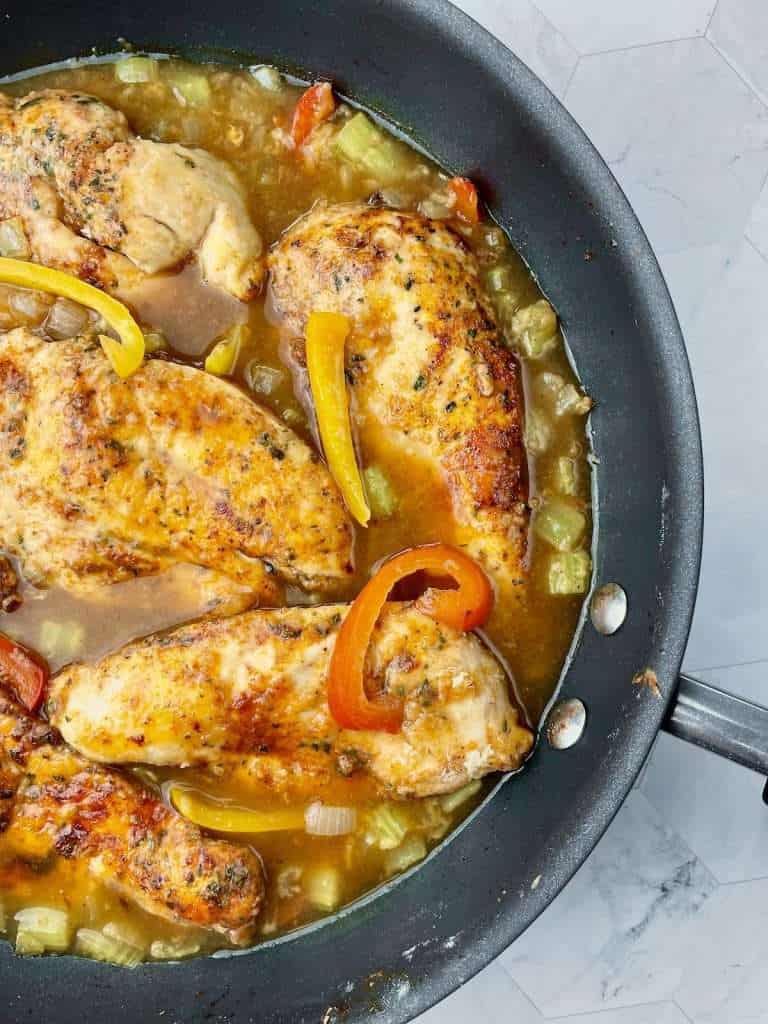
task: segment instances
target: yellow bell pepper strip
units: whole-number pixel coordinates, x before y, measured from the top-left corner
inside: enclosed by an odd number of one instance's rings
[[[121,377],[128,377],[140,367],[144,359],[145,345],[143,333],[126,307],[119,301],[72,275],[30,262],[0,257],[0,282],[41,291],[70,299],[99,313],[120,336],[119,342],[105,335],[100,335],[99,340],[115,372]]]
[[[303,830],[305,826],[305,813],[303,808],[279,808],[268,811],[251,810],[208,802],[199,795],[189,790],[174,785],[170,791],[170,801],[179,814],[201,827],[214,831],[241,833],[260,833],[293,830]]]
[[[305,335],[307,367],[320,435],[330,470],[352,515],[363,527],[368,524],[371,512],[366,498],[353,444],[344,366],[345,343],[351,328],[351,320],[344,315],[330,312],[313,312],[308,319]]]
[[[246,341],[249,334],[249,328],[244,324],[237,324],[220,340],[216,343],[205,359],[204,366],[206,371],[215,375],[222,376],[231,375],[236,366],[242,344]]]

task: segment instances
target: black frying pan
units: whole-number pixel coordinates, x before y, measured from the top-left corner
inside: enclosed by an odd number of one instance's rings
[[[584,385],[597,404],[590,421],[598,463],[594,477],[596,582],[618,581],[628,593],[629,611],[624,627],[608,638],[584,622],[558,698],[579,698],[586,707],[586,730],[570,750],[558,750],[544,736],[522,776],[503,781],[463,828],[416,869],[318,925],[244,953],[126,971],[71,957],[16,959],[5,943],[0,947],[1,1018],[9,1022],[38,1018],[41,1012],[58,1022],[103,1021],[180,1021],[275,1022],[406,1021],[450,992],[505,948],[551,901],[597,842],[630,788],[665,716],[677,732],[768,772],[765,719],[751,706],[689,681],[671,713],[696,592],[702,529],[702,465],[695,399],[685,350],[668,292],[644,234],[614,178],[574,122],[542,84],[504,47],[444,0],[302,0],[292,3],[180,0],[116,6],[99,0],[6,0],[0,11],[0,72],[7,74],[80,54],[116,51],[121,37],[144,49],[226,61],[273,62],[299,74],[330,76],[343,92],[387,114],[450,168],[482,182],[485,197],[559,312]]]

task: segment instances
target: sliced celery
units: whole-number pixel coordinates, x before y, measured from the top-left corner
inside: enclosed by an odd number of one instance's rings
[[[557,457],[554,467],[554,484],[555,488],[560,494],[572,496],[578,494],[578,476],[577,465],[575,459],[565,456]]]
[[[385,519],[391,517],[399,506],[398,498],[388,478],[380,467],[373,465],[366,468],[363,473],[364,483],[369,505],[373,518],[378,519]]]
[[[376,846],[381,850],[389,850],[399,846],[412,824],[410,817],[405,809],[397,804],[389,803],[381,803],[369,812],[365,819],[364,840],[368,845]]]
[[[205,370],[213,374],[221,376],[232,374],[236,366],[242,344],[246,341],[249,334],[249,328],[244,324],[235,324],[223,338],[216,343],[206,358],[204,364]]]
[[[330,865],[318,865],[305,872],[303,886],[305,895],[311,904],[318,909],[328,911],[335,909],[341,901],[342,895],[342,881],[339,869]]]
[[[573,595],[584,594],[588,590],[591,573],[591,559],[588,553],[584,551],[562,552],[550,556],[546,573],[546,588],[552,595]]]
[[[20,928],[17,933],[15,945],[15,951],[17,955],[42,955],[46,950],[45,943],[37,937],[34,933],[28,932]]]
[[[541,454],[547,450],[552,440],[552,430],[550,424],[534,409],[527,409],[525,417],[524,441],[527,449],[531,454]]]
[[[428,798],[420,801],[418,828],[429,838],[435,840],[441,838],[448,830],[451,823],[450,818],[443,809],[441,803],[441,798]]]
[[[544,298],[516,312],[510,323],[510,331],[513,340],[524,356],[531,359],[539,358],[553,346],[557,336],[557,318],[551,306]]]
[[[175,96],[182,104],[197,107],[204,107],[210,102],[211,90],[207,76],[203,73],[182,69],[176,69],[166,72],[165,79],[171,86]]]
[[[510,286],[511,282],[511,268],[503,265],[494,265],[486,272],[485,279],[487,288],[492,292],[502,292]]]
[[[114,73],[117,80],[127,84],[136,84],[156,81],[159,76],[158,63],[155,59],[144,56],[131,56],[116,62],[114,66]]]
[[[427,848],[423,837],[417,834],[411,834],[396,848],[390,851],[385,858],[384,865],[385,872],[390,875],[401,872],[426,856]]]
[[[385,184],[392,183],[407,170],[408,158],[401,145],[376,126],[364,113],[360,112],[351,117],[337,135],[334,142],[334,150],[343,157],[371,174],[379,181]]]
[[[200,944],[188,939],[177,938],[166,941],[160,940],[156,940],[151,943],[149,952],[152,958],[158,960],[179,960],[197,954],[200,950]]]
[[[71,621],[64,621],[44,620],[40,626],[38,637],[38,650],[49,660],[54,660],[65,663],[73,660],[82,650],[86,634],[82,623]]]
[[[21,217],[14,217],[0,222],[0,256],[23,260],[29,260],[31,250]]]
[[[440,803],[442,808],[446,813],[451,814],[478,792],[482,788],[479,779],[466,784],[458,790],[452,793],[444,795],[440,799]]]
[[[581,538],[586,527],[586,517],[580,510],[573,505],[553,498],[539,510],[534,519],[534,533],[560,551],[568,551],[573,549]]]
[[[14,918],[18,925],[17,938],[17,948],[20,942],[32,949],[36,943],[41,943],[44,949],[59,952],[66,950],[69,944],[70,932],[69,917],[65,911],[44,907],[28,907],[16,913]]]
[[[165,337],[160,331],[150,331],[144,332],[145,348],[145,353],[153,353],[167,348],[167,342]]]
[[[75,953],[91,959],[126,967],[136,967],[142,960],[142,951],[125,942],[106,935],[102,932],[86,928],[82,928],[77,931],[75,941]]]

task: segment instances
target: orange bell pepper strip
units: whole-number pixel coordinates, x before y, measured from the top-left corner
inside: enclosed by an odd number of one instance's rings
[[[466,631],[479,627],[487,621],[493,606],[493,591],[486,575],[472,558],[448,544],[437,543],[408,549],[385,561],[354,601],[340,628],[330,662],[328,681],[328,703],[332,715],[341,728],[381,730],[394,733],[400,729],[403,715],[402,702],[388,697],[368,698],[365,688],[365,658],[376,622],[395,584],[418,571],[426,571],[434,575],[452,578],[458,585],[456,589],[428,589],[414,604],[419,610],[456,629]]]
[[[331,85],[327,82],[318,82],[308,88],[299,99],[294,110],[290,132],[293,143],[296,148],[301,147],[318,125],[329,118],[335,112],[336,106]]]
[[[0,257],[0,282],[41,291],[70,299],[99,313],[118,333],[120,341],[102,334],[98,338],[115,372],[121,377],[128,377],[140,367],[144,359],[145,347],[144,335],[126,307],[122,303],[93,286],[68,273],[26,261]]]
[[[477,224],[480,220],[480,216],[478,204],[478,194],[475,185],[468,179],[464,177],[454,177],[448,183],[448,188],[454,199],[454,211],[459,218],[470,224]]]
[[[366,526],[370,518],[370,511],[356,459],[352,435],[344,365],[345,343],[351,328],[351,319],[341,314],[326,312],[314,312],[309,316],[305,333],[307,365],[311,390],[321,439],[329,468],[352,515],[361,525]]]
[[[44,663],[25,648],[3,635],[0,635],[0,684],[5,685],[30,712],[36,711],[42,702],[49,673]]]

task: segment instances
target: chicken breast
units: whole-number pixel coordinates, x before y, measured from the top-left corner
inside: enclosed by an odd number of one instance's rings
[[[0,693],[0,878],[16,863],[51,872],[59,865],[89,872],[146,911],[169,920],[215,930],[236,943],[246,943],[253,937],[266,886],[261,861],[248,847],[203,837],[198,829],[119,773],[91,764],[62,744],[61,739],[50,726],[27,716],[11,699]]]
[[[266,602],[275,600],[275,576],[319,590],[331,588],[350,573],[352,532],[344,506],[329,473],[315,452],[279,420],[225,381],[189,366],[151,359],[126,381],[115,376],[97,341],[80,338],[51,344],[20,328],[0,337],[0,547],[16,557],[30,582],[43,587],[55,584],[73,590],[161,572],[178,562],[201,566]]]
[[[347,605],[249,612],[226,620],[200,623],[137,642],[95,664],[71,666],[53,679],[46,707],[50,718],[71,745],[95,762],[225,766],[230,779],[269,786],[274,793],[297,797],[314,795],[332,777],[368,774],[380,791],[403,797],[443,793],[493,771],[517,768],[532,746],[532,733],[522,725],[508,694],[508,682],[500,665],[476,636],[452,631],[407,604],[388,605],[375,633],[369,656],[370,672],[378,690],[404,698],[404,721],[398,734],[340,729],[330,715],[325,692],[329,660]]]
[[[452,539],[478,560],[494,580],[501,603],[508,607],[522,597],[528,517],[526,460],[522,443],[520,375],[515,358],[503,344],[491,308],[481,286],[477,262],[462,238],[443,223],[412,214],[359,204],[330,206],[319,204],[287,231],[269,256],[272,301],[290,335],[302,336],[311,311],[339,311],[352,319],[355,333],[348,343],[349,373],[364,462],[372,448],[392,465],[405,458],[417,461],[421,472],[432,472],[447,487],[455,526]]]
[[[0,95],[0,220],[21,217],[34,261],[74,273],[92,283],[113,291],[135,284],[143,275],[171,269],[196,256],[205,281],[245,301],[259,289],[264,274],[261,240],[250,219],[244,191],[232,169],[203,150],[135,138],[124,115],[91,96],[59,90],[43,90],[12,101]]]

